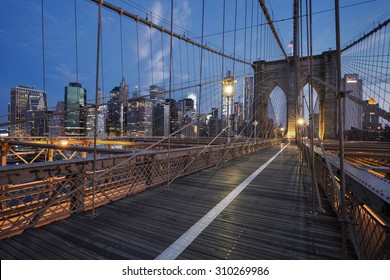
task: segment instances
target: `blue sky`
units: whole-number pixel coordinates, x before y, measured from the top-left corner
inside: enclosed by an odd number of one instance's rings
[[[103,8],[103,74],[99,86],[103,88],[106,98],[111,89],[119,83],[122,76],[122,61],[123,63],[123,75],[130,86],[131,91],[136,85],[140,84],[141,89],[145,89],[152,83],[167,84],[169,60],[169,37],[164,35],[162,40],[159,32],[138,24],[138,43],[137,45],[136,25],[133,21]],[[7,108],[11,87],[18,85],[30,85],[43,90],[41,24],[41,0],[3,0],[0,13],[0,122],[6,121]],[[54,106],[58,100],[63,100],[64,88],[69,82],[76,80],[75,13],[73,0],[44,0],[46,88],[49,106]],[[92,99],[94,95],[96,52],[97,14],[97,6],[88,0],[77,0],[78,79],[88,91],[88,99]],[[340,0],[340,7],[366,2],[362,4],[341,9],[341,37],[342,45],[347,43],[373,21],[390,9],[390,1],[386,0],[365,1],[361,0]],[[313,49],[316,54],[335,46],[333,0],[313,0],[313,12],[330,11],[315,14],[313,18]],[[201,1],[175,0],[174,22],[177,26],[174,31],[194,38],[201,34]],[[152,15],[147,15],[156,23],[169,29],[169,24],[160,17],[168,20],[170,16],[170,0],[152,0],[144,1],[110,0],[109,2],[142,17],[146,17],[146,11],[152,11]],[[175,74],[175,83],[196,79],[199,70],[193,65],[192,60],[199,60],[199,52],[175,39],[174,44],[174,69],[179,72],[177,64],[185,65],[179,74]],[[287,19],[277,23],[280,34],[287,51],[287,43],[292,40],[292,10],[292,0],[271,0],[266,2],[275,20]],[[222,29],[222,0],[206,0],[205,15],[205,35],[220,33]],[[250,26],[250,12],[252,1],[255,8],[253,22],[256,22],[256,13],[259,5],[257,0],[238,0],[237,21],[237,28],[245,27],[244,12],[247,3],[247,26]],[[227,9],[225,30],[233,30],[235,0],[226,0]],[[237,31],[236,56],[244,57],[244,31]],[[222,35],[205,36],[211,48],[222,49]],[[233,45],[234,33],[230,32],[225,34],[225,51],[230,54],[234,53]],[[256,60],[256,53],[253,49],[250,58],[248,44],[246,44],[246,60]],[[204,75],[212,76],[214,72],[209,68]],[[138,75],[138,56],[140,60],[140,75]],[[227,67],[232,68],[232,62],[226,61]],[[121,36],[122,40],[123,57],[121,57]],[[122,20],[122,37],[119,29]],[[190,52],[191,61],[186,57]],[[177,58],[180,51],[181,61]],[[250,28],[246,34],[248,40]],[[215,58],[205,56],[211,60]]]

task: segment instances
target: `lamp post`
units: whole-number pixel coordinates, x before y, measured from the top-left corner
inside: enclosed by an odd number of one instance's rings
[[[230,144],[230,118],[229,114],[230,108],[230,96],[231,98],[234,94],[234,84],[236,81],[232,75],[231,77],[231,73],[232,72],[228,71],[227,76],[222,80],[223,88],[223,94],[227,99],[227,119],[228,133],[227,144]]]

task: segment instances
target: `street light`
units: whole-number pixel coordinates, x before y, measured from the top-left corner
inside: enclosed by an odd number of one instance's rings
[[[303,118],[301,117],[297,119],[297,122],[298,126],[304,126],[306,124],[306,120]]]
[[[227,76],[222,80],[223,88],[223,94],[227,99],[227,118],[228,130],[228,134],[227,143],[230,144],[230,118],[229,114],[230,108],[230,96],[231,98],[234,94],[234,84],[236,81],[232,75],[231,77],[231,73],[232,72],[228,71]]]

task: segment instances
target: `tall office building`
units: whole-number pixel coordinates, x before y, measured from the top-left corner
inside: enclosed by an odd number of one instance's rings
[[[253,120],[253,115],[254,87],[254,79],[253,75],[249,75],[244,78],[243,89],[243,98],[242,102],[243,106],[242,110],[244,111],[242,121],[245,128],[245,134],[248,138],[252,133],[253,131],[253,127],[252,123],[254,119]]]
[[[104,105],[98,105],[104,103],[104,95],[101,89],[99,87],[98,91],[98,95],[97,102],[98,100],[97,121],[96,123],[97,127],[97,135],[100,137],[105,137],[106,135],[106,106]],[[90,138],[94,136],[95,116],[95,110],[94,108],[90,108],[89,110],[88,108],[87,121],[87,134]]]
[[[216,137],[222,130],[222,121],[218,116],[218,108],[212,108],[212,111],[208,120],[208,136],[212,137]]]
[[[241,103],[239,102],[234,102],[233,111],[234,118],[233,119],[233,128],[232,128],[235,133],[238,134],[241,132],[245,125],[243,122],[243,107]]]
[[[128,107],[129,89],[128,85],[123,78],[119,86],[114,88],[110,92],[110,101],[108,105],[108,110],[106,126],[106,130],[109,136],[122,136],[126,134],[127,128],[127,117]]]
[[[343,113],[344,121],[344,129],[349,130],[353,127],[357,129],[362,129],[362,124],[363,108],[348,98],[343,98],[343,103],[344,109]],[[345,74],[342,80],[342,85],[343,91],[349,91],[348,95],[349,94],[360,99],[360,101],[363,97],[362,88],[362,81],[357,74]]]
[[[27,106],[29,94],[35,94],[39,95],[41,94],[45,95],[45,91],[35,89],[34,87],[24,86],[18,86],[11,89],[10,99],[10,103],[8,109],[8,118],[10,122],[12,122],[21,120],[25,120],[27,116],[26,117]],[[23,123],[11,124],[9,128],[9,136],[26,136],[26,122],[21,122]],[[47,105],[46,108],[47,111]]]
[[[165,105],[164,108],[164,136],[167,136],[172,133],[178,130],[179,127],[178,110],[176,106],[176,101],[173,99],[166,99]]]
[[[164,136],[164,104],[158,104],[154,106],[153,107],[152,127],[152,136]]]
[[[151,85],[150,88],[150,99],[154,106],[155,105],[160,104],[164,104],[165,102],[165,96],[164,92],[165,92],[164,88],[161,87],[157,85]]]
[[[381,129],[382,127],[379,121],[379,116],[376,112],[375,114],[375,110],[379,109],[379,105],[371,96],[370,99],[367,101],[365,101],[372,110],[364,112],[363,121],[363,127],[361,127],[365,130],[372,130]]]
[[[193,100],[193,104],[194,104],[193,108],[195,111],[196,113],[197,107],[197,97],[196,93],[194,93],[190,92],[187,97],[188,99],[192,99]]]
[[[147,136],[152,136],[152,122],[153,106],[152,101],[145,97],[140,97],[139,92],[137,87],[133,94],[133,98],[129,102],[128,106],[127,123],[127,129],[128,135],[140,137]]]
[[[63,136],[65,131],[64,124],[65,126],[65,114],[60,114],[62,115],[49,116],[49,135],[52,136]],[[61,112],[65,110],[65,102],[63,101],[58,101],[56,105],[56,108],[54,112]]]
[[[98,112],[97,129],[97,133],[99,136],[103,136],[105,135],[106,127],[107,112],[106,105],[100,105],[98,108]],[[104,95],[103,91],[99,88],[98,93],[98,104],[103,104],[104,102]]]
[[[65,114],[65,135],[70,136],[86,136],[87,132],[87,112],[83,110],[78,110],[80,111],[70,112]],[[65,110],[71,110],[80,109],[86,106],[87,96],[87,90],[80,85],[82,84],[73,82],[68,85],[65,89],[65,99],[64,97],[65,105]]]
[[[31,91],[28,95],[26,107],[26,116],[27,120],[26,125],[26,136],[41,136],[48,135],[48,118],[44,116],[46,116],[48,112],[47,107],[47,102],[46,93],[43,91]],[[41,117],[41,118],[30,120],[30,119],[36,117]]]
[[[195,136],[195,124],[193,122],[196,116],[194,108],[194,100],[189,98],[185,98],[185,99],[180,100],[176,103],[176,107],[178,112],[178,124],[182,129],[180,133],[182,135],[187,137],[191,137]]]

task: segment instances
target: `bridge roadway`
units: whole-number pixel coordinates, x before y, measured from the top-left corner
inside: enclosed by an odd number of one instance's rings
[[[255,153],[177,180],[167,189],[158,187],[104,206],[97,208],[95,217],[90,212],[74,215],[66,219],[38,228],[29,230],[20,235],[0,240],[0,259],[155,259],[203,217],[243,181],[278,152],[282,147],[276,146]],[[326,214],[311,214],[312,193],[306,175],[301,175],[298,161],[298,148],[292,144],[285,149],[237,195],[207,227],[197,235],[192,234],[194,240],[178,251],[177,259],[342,259],[340,225],[322,193]]]

